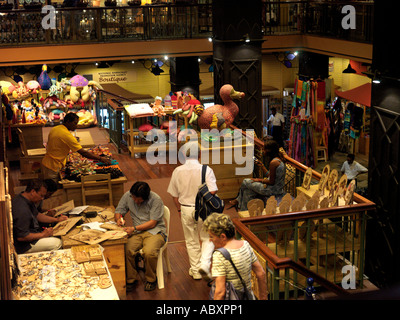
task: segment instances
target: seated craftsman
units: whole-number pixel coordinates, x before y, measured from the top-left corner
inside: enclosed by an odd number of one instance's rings
[[[123,228],[130,236],[126,245],[126,261],[127,283],[127,291],[131,291],[138,282],[139,277],[136,268],[135,258],[142,248],[143,252],[145,265],[145,275],[146,281],[144,291],[151,291],[155,289],[157,284],[156,272],[158,256],[160,249],[166,242],[166,227],[163,219],[164,211],[164,204],[160,197],[155,193],[151,191],[147,183],[138,181],[134,183],[130,190],[123,195],[115,211],[115,221],[120,225],[126,224],[123,218],[129,210],[133,223],[133,227]]]
[[[47,187],[42,180],[33,180],[28,183],[25,191],[16,196],[12,201],[13,230],[14,238],[14,243],[17,253],[30,253],[35,252],[57,250],[61,248],[62,244],[61,239],[52,236],[53,234],[53,228],[44,228],[40,227],[39,222],[49,224],[69,219],[67,217],[62,215],[57,218],[51,217],[39,212],[37,208],[36,203],[40,202],[45,196],[47,192]]]
[[[44,208],[43,207],[43,200],[49,199],[58,189],[58,183],[51,179],[47,179],[45,180],[44,181],[45,186],[46,184],[47,191],[44,197],[41,201],[37,203],[37,208],[39,212],[47,215],[52,217],[56,214],[55,210]]]

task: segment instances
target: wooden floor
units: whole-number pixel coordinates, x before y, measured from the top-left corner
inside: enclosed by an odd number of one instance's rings
[[[127,293],[127,300],[208,300],[209,288],[204,280],[195,280],[187,273],[190,267],[186,248],[184,240],[169,244],[168,249],[172,272],[168,274],[164,268],[165,282],[165,288],[160,290],[158,288],[151,292],[144,291],[144,273],[140,272],[141,280],[133,291]],[[131,186],[133,181],[166,178],[171,176],[174,169],[177,165],[171,165],[167,164],[159,165],[149,165],[144,156],[140,158],[132,158],[128,153],[118,153],[112,144],[107,144],[113,154],[113,158],[118,161],[120,168],[128,179],[127,188]],[[10,163],[10,191],[13,187],[21,185],[19,181],[19,168],[18,163]],[[91,132],[96,144],[96,138],[97,130]]]

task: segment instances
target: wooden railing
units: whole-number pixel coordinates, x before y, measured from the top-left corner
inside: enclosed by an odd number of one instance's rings
[[[298,288],[305,287],[305,279],[311,276],[318,285],[339,296],[348,294],[348,292],[336,284],[342,279],[340,267],[347,265],[355,266],[358,273],[357,279],[359,287],[363,287],[366,224],[368,217],[368,212],[375,210],[375,204],[362,196],[354,194],[353,199],[355,203],[349,205],[345,205],[312,210],[234,219],[234,223],[239,234],[250,243],[258,255],[269,275],[269,292],[271,299],[280,299],[284,293],[284,298],[289,298],[291,290],[295,290],[294,297],[298,298]],[[296,198],[296,187],[300,186],[307,167],[284,154],[288,174],[288,172],[297,177],[285,185],[287,191]],[[247,138],[253,141],[256,149],[261,149],[264,142],[241,131]],[[328,259],[334,259],[334,270],[328,274],[327,263]],[[312,169],[312,178],[318,181],[321,177],[320,173]],[[232,129],[241,130],[234,126],[231,126]],[[316,236],[311,236],[316,231]],[[335,262],[340,258],[340,263]],[[314,269],[310,270],[312,264]]]

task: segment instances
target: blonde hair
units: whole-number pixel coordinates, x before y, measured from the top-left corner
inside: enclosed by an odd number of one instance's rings
[[[219,236],[223,233],[225,234],[228,239],[234,238],[235,234],[235,228],[233,223],[229,216],[225,214],[213,213],[207,217],[203,224],[203,228],[207,231]]]

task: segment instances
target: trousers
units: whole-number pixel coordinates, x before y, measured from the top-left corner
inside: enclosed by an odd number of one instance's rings
[[[49,237],[45,238],[42,238],[38,240],[35,244],[31,244],[31,248],[27,251],[24,253],[31,253],[45,251],[59,250],[62,246],[62,240],[56,237]]]
[[[132,235],[128,240],[126,244],[126,269],[127,283],[132,283],[136,280],[138,280],[138,273],[136,267],[135,259],[137,255],[142,248],[143,252],[143,256],[145,265],[145,275],[146,281],[151,282],[156,282],[156,272],[158,256],[160,249],[165,243],[164,238],[162,234],[158,234],[154,235],[146,231],[140,233]]]
[[[209,240],[209,236],[207,232],[202,228],[203,224],[203,220],[199,217],[199,218],[196,222],[195,217],[195,207],[189,207],[181,206],[181,221],[183,229],[186,245],[188,253],[190,266],[193,273],[197,273],[200,267],[203,266],[210,267],[212,255],[214,250],[214,244]]]

